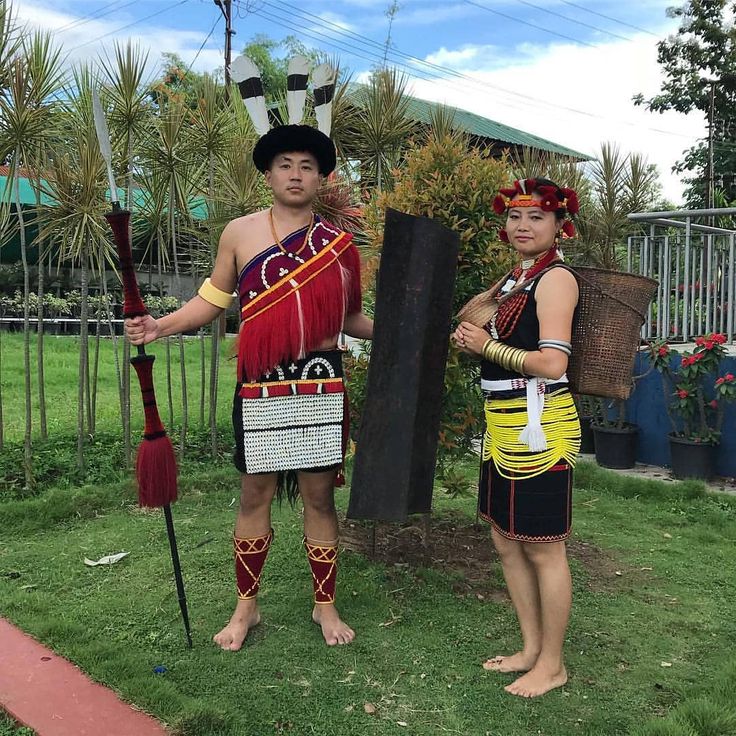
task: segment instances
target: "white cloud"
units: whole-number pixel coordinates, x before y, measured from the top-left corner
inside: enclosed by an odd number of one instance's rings
[[[327,25],[337,26],[344,30],[351,31],[355,31],[356,27],[342,19],[339,15],[328,11],[319,12],[319,16]]]
[[[501,70],[490,65],[464,64],[463,73],[477,80],[476,84],[455,78],[439,81],[412,80],[412,95],[461,108],[585,153],[595,154],[603,141],[615,142],[624,152],[641,152],[659,168],[665,196],[677,202],[681,200],[682,186],[678,178],[671,173],[671,167],[696,140],[704,135],[704,122],[699,112],[686,116],[672,112],[654,114],[632,104],[631,97],[639,92],[648,97],[659,92],[662,77],[656,58],[656,40],[642,34],[629,41],[612,42],[591,48],[568,44],[556,44],[543,49],[526,45],[516,56],[516,64]],[[473,47],[463,46],[455,52],[473,59]],[[454,53],[443,48],[441,53]],[[436,58],[439,51],[427,58]]]
[[[13,5],[20,23],[52,32],[54,43],[62,45],[69,63],[89,61],[111,53],[114,41],[124,42],[130,37],[144,49],[149,51],[149,64],[152,70],[159,66],[162,51],[178,54],[187,65],[196,57],[193,68],[198,71],[212,71],[223,66],[224,51],[218,49],[222,44],[218,30],[214,32],[203,49],[199,50],[214,20],[214,13],[206,31],[175,30],[156,23],[156,16],[145,23],[137,24],[127,29],[123,26],[137,20],[138,16],[127,16],[124,9],[114,14],[114,21],[107,17],[97,19],[55,10],[53,6],[33,0],[16,0]]]
[[[448,50],[443,46],[437,51],[428,55],[425,60],[432,64],[449,67],[458,70],[464,70],[471,69],[474,65],[477,67],[482,64],[492,64],[493,58],[499,58],[499,51],[496,46],[488,45],[477,45],[467,44],[455,50]]]

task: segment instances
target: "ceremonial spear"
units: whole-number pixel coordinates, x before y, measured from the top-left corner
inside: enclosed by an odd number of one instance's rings
[[[188,646],[192,647],[188,610],[170,505],[177,499],[177,468],[174,450],[159,415],[156,402],[152,371],[155,356],[147,354],[143,345],[137,345],[137,354],[129,359],[138,377],[141,390],[145,417],[144,436],[138,450],[136,464],[139,504],[145,507],[163,507],[179,603],[185,630]],[[112,168],[112,154],[107,123],[98,93],[93,89],[93,116],[101,153],[106,163],[112,210],[104,216],[111,227],[120,263],[124,298],[123,315],[125,319],[146,315],[148,311],[143,303],[135,276],[129,234],[130,211],[121,209]]]

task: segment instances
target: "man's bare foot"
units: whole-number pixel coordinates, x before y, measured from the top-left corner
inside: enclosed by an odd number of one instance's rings
[[[313,621],[321,627],[324,638],[326,642],[329,646],[340,645],[349,643],[355,638],[355,632],[346,624],[341,620],[336,608],[333,604],[325,603],[314,605],[312,616]]]
[[[238,600],[235,610],[228,624],[213,637],[213,641],[222,649],[228,651],[236,651],[240,649],[247,636],[248,632],[260,622],[260,615],[256,598]]]
[[[500,655],[487,660],[482,664],[485,670],[504,673],[519,672],[527,672],[533,668],[538,658],[538,654],[533,654],[522,651],[509,656]]]
[[[553,689],[563,686],[567,681],[567,672],[563,665],[560,669],[553,669],[542,666],[535,666],[534,668],[504,688],[508,693],[522,697],[531,698],[540,696],[548,692]]]

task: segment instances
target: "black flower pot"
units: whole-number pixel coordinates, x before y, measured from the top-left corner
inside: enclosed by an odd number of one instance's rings
[[[715,445],[707,442],[697,442],[686,438],[669,435],[672,473],[675,478],[682,479],[694,479],[709,480],[714,476],[715,454]]]
[[[595,438],[595,455],[597,463],[604,468],[621,469],[631,468],[635,466],[638,429],[636,425],[627,425],[621,428],[592,425]]]
[[[592,417],[583,415],[579,418],[581,429],[581,442],[580,453],[587,454],[593,454],[595,451],[595,445],[594,434],[592,426]]]

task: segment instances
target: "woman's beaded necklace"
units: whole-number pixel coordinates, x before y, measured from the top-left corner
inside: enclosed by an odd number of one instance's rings
[[[501,301],[495,314],[494,324],[499,339],[506,339],[514,332],[528,299],[529,291],[523,289],[507,299]],[[534,276],[560,258],[559,250],[554,246],[535,259],[527,259],[518,264],[509,277],[516,285],[521,281],[526,282],[531,280]],[[495,298],[499,299],[504,295],[500,292]]]

